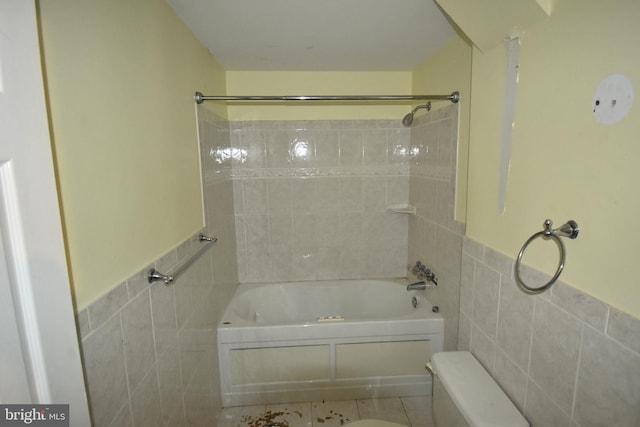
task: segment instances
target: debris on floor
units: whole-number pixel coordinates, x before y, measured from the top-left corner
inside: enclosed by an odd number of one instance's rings
[[[289,427],[289,424],[284,417],[293,414],[286,408],[281,411],[274,411],[268,410],[263,414],[257,417],[246,415],[241,418],[241,424],[238,424],[238,427]],[[330,410],[330,414],[322,418],[317,416],[316,421],[319,423],[324,423],[330,420],[339,420],[341,426],[350,421],[341,414]],[[299,411],[292,412],[299,417],[302,418],[303,414]]]

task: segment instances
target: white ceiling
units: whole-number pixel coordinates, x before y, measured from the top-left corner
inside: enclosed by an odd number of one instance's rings
[[[408,71],[425,60],[451,40],[454,30],[433,0],[166,0],[187,24],[198,38],[211,52],[219,64],[228,71],[249,70],[300,71]]]

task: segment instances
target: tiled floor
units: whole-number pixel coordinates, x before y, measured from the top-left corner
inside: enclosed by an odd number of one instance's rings
[[[364,400],[330,401],[236,407],[225,409],[218,420],[217,427],[263,427],[267,426],[282,427],[337,427],[362,419],[376,419],[389,421],[412,427],[434,427],[431,412],[431,396],[416,397],[373,399]]]

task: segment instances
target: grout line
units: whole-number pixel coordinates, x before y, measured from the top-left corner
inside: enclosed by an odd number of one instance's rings
[[[529,343],[529,350],[527,368],[526,373],[529,378],[531,368],[533,348],[533,339],[535,328],[535,322],[536,316],[538,309],[537,304],[538,306],[538,297],[534,297],[533,311],[532,315],[531,324],[530,338]]]
[[[529,340],[529,351],[527,365],[525,374],[526,376],[525,390],[524,392],[523,409],[522,407],[523,414],[526,413],[527,406],[527,402],[529,397],[529,385],[532,380],[530,376],[531,362],[532,360],[533,342],[534,327],[536,315],[538,298],[534,297],[533,311],[532,315],[531,324],[531,328]]]
[[[83,312],[81,311],[78,313],[76,313],[76,317],[78,318],[78,328],[77,326],[78,331],[78,335],[80,335],[80,341],[83,341],[93,330],[93,328],[91,320],[91,316],[88,307],[83,310],[86,312],[88,327],[88,331],[85,332],[85,336],[83,337],[80,330],[80,322],[79,317],[80,317],[79,313]]]
[[[573,420],[575,412],[576,401],[577,399],[578,382],[580,374],[580,370],[582,354],[585,336],[585,324],[583,324],[581,329],[581,333],[579,349],[578,354],[576,370],[575,375],[573,392],[572,401],[570,412],[570,419]]]
[[[471,295],[470,314],[469,312],[468,316],[472,327],[474,320],[474,312],[476,293],[476,287],[477,265],[478,261],[472,257],[473,264],[472,262],[471,283],[470,287]],[[469,344],[470,347],[470,341]]]
[[[125,373],[125,381],[127,389],[127,401],[129,405],[130,409],[130,413],[132,422],[133,422],[133,409],[131,403],[132,391],[130,385],[126,352],[124,334],[124,330],[122,318],[122,307],[118,312],[118,318],[120,329],[120,337],[123,343],[121,356],[123,360],[124,367]],[[110,421],[113,422],[113,419]]]
[[[404,415],[409,424],[408,427],[412,427],[412,423],[405,406],[404,402],[403,402],[402,398],[398,398],[400,402],[400,404],[404,413]]]
[[[604,332],[605,336],[610,337],[609,333],[608,332],[609,323],[610,321],[612,312],[611,307],[608,303],[607,306],[607,311],[605,319]]]
[[[497,297],[496,312],[496,318],[495,335],[496,356],[498,350],[501,350],[498,340],[498,333],[500,321],[500,309],[501,301],[502,287],[504,283],[503,278],[503,274],[499,273],[498,293]],[[493,366],[492,368],[495,373],[495,365],[497,357],[494,356]]]

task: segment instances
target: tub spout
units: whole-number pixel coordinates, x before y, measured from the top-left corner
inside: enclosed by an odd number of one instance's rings
[[[417,290],[425,290],[427,286],[426,282],[424,281],[420,281],[408,285],[406,289],[408,290],[406,291]]]

